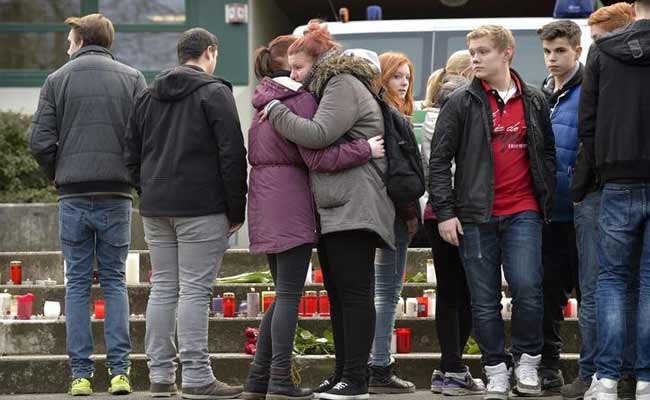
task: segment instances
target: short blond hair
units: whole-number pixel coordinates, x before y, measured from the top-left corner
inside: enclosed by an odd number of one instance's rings
[[[515,49],[515,39],[511,31],[503,26],[495,25],[483,25],[469,32],[466,37],[466,40],[468,47],[471,40],[475,40],[487,37],[492,41],[497,49],[502,52],[508,48]]]

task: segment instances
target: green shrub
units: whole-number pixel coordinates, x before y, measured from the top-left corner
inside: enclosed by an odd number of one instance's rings
[[[31,116],[13,112],[0,112],[0,202],[20,203],[25,202],[55,202],[57,198],[55,189],[49,182],[28,149],[28,132]]]

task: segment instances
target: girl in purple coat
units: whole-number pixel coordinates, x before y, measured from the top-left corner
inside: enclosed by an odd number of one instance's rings
[[[291,356],[300,301],[313,247],[317,243],[318,235],[316,218],[310,186],[309,171],[333,172],[365,164],[370,158],[383,156],[383,142],[380,138],[362,139],[316,151],[300,147],[277,134],[267,119],[262,121],[256,116],[249,131],[248,158],[252,167],[249,180],[248,219],[251,252],[267,254],[276,289],[276,300],[265,314],[261,324],[256,354],[244,387],[243,399],[312,399],[312,391],[295,387],[291,378]],[[275,39],[268,46],[257,49],[255,59],[255,74],[260,81],[253,96],[253,106],[260,111],[270,100],[279,99],[296,114],[305,118],[312,118],[317,108],[315,98],[298,83],[289,78],[287,49],[297,39],[286,34]]]

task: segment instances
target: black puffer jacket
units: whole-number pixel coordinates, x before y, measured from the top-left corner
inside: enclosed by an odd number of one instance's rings
[[[650,132],[650,119],[647,114],[650,108],[650,19],[643,19],[635,22],[625,29],[600,38],[590,48],[584,74],[579,115],[579,134],[580,144],[572,188],[574,201],[581,201],[588,192],[597,188],[593,183],[599,179],[603,182],[627,182],[637,180],[646,181],[650,180],[650,141],[647,136]]]
[[[146,88],[146,81],[140,72],[115,60],[108,49],[95,45],[83,47],[72,56],[70,61],[49,76],[42,87],[38,106],[31,129],[30,150],[49,178],[55,180],[60,195],[64,196],[112,193],[131,193],[128,171],[123,163],[122,155],[127,122],[137,95]]]
[[[494,178],[491,142],[493,131],[493,121],[489,101],[480,80],[475,78],[470,85],[453,93],[440,111],[431,145],[430,168],[430,200],[437,217],[440,222],[457,217],[464,223],[487,223],[491,217],[494,195]],[[534,194],[538,201],[547,221],[550,217],[553,203],[553,192],[556,186],[556,166],[554,138],[547,103],[541,91],[533,87],[523,85],[523,96],[526,122],[528,127],[527,140]],[[452,187],[451,162],[454,158],[456,165],[453,189]]]
[[[246,152],[237,111],[230,83],[212,76],[197,67],[182,65],[163,72],[157,76],[152,86],[138,98],[130,121],[125,152],[125,161],[141,197],[140,211],[143,216],[154,217],[191,217],[225,212],[231,224],[244,222],[247,186],[246,182],[247,174]]]

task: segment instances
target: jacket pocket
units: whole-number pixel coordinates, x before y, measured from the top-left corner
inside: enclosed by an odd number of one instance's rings
[[[354,176],[353,171],[357,168],[335,173],[320,173],[312,174],[314,198],[317,208],[333,208],[343,206],[350,200],[351,196],[352,187],[350,183],[354,182]]]

